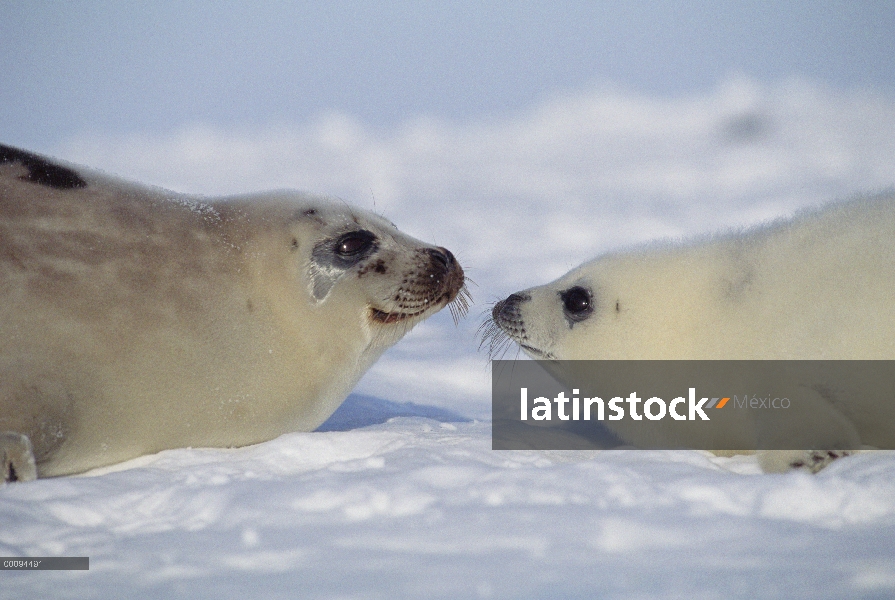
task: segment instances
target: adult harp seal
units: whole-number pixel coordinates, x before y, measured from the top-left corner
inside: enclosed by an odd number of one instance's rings
[[[230,447],[263,442],[286,432],[314,430],[336,409],[369,366],[416,324],[446,306],[463,313],[467,300],[463,270],[449,251],[408,237],[383,217],[326,198],[291,192],[274,192],[219,199],[198,198],[131,183],[0,144],[0,467],[5,481],[71,474],[170,448],[197,446]]]

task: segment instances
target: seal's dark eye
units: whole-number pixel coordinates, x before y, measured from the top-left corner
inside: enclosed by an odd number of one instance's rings
[[[368,250],[372,245],[376,238],[374,234],[365,230],[361,230],[345,234],[338,239],[335,246],[335,252],[339,255],[345,257],[355,256]]]
[[[593,310],[591,294],[587,289],[576,286],[560,293],[566,315],[571,319],[577,321],[584,320],[591,314]]]

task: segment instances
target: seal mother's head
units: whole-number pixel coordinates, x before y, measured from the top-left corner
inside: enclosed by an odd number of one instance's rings
[[[313,430],[329,417],[375,360],[414,326],[448,305],[455,319],[466,313],[468,299],[463,269],[448,249],[412,238],[383,217],[330,198],[284,190],[224,198],[189,196],[118,179],[99,172],[0,144],[0,416],[0,465],[5,480],[75,473],[168,448],[207,446],[238,446],[264,441],[286,432]]]

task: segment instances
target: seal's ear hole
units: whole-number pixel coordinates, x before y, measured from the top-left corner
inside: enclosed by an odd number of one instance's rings
[[[574,321],[581,321],[589,317],[593,310],[593,303],[591,291],[579,286],[572,287],[559,293],[561,299],[566,317]]]
[[[372,232],[365,230],[359,230],[344,234],[337,239],[333,252],[342,257],[353,257],[365,253],[372,247],[377,237]]]

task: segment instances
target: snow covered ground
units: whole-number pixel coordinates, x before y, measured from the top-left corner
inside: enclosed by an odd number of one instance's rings
[[[761,475],[752,458],[720,459],[698,451],[491,452],[488,357],[477,351],[476,328],[491,302],[515,290],[547,281],[601,251],[642,242],[752,224],[809,206],[895,185],[895,98],[831,90],[798,80],[766,86],[735,78],[702,96],[657,100],[607,88],[555,99],[528,111],[485,122],[408,121],[398,131],[374,131],[346,115],[324,115],[312,123],[241,132],[202,128],[122,139],[83,136],[58,147],[58,156],[180,191],[220,195],[285,186],[332,194],[383,213],[414,236],[444,245],[456,253],[472,280],[476,306],[456,328],[446,312],[428,320],[384,356],[320,432],[291,434],[251,448],[173,450],[82,476],[0,487],[0,556],[90,556],[90,571],[0,572],[0,598],[262,598],[895,598],[895,453],[873,453],[841,459],[817,475]]]

